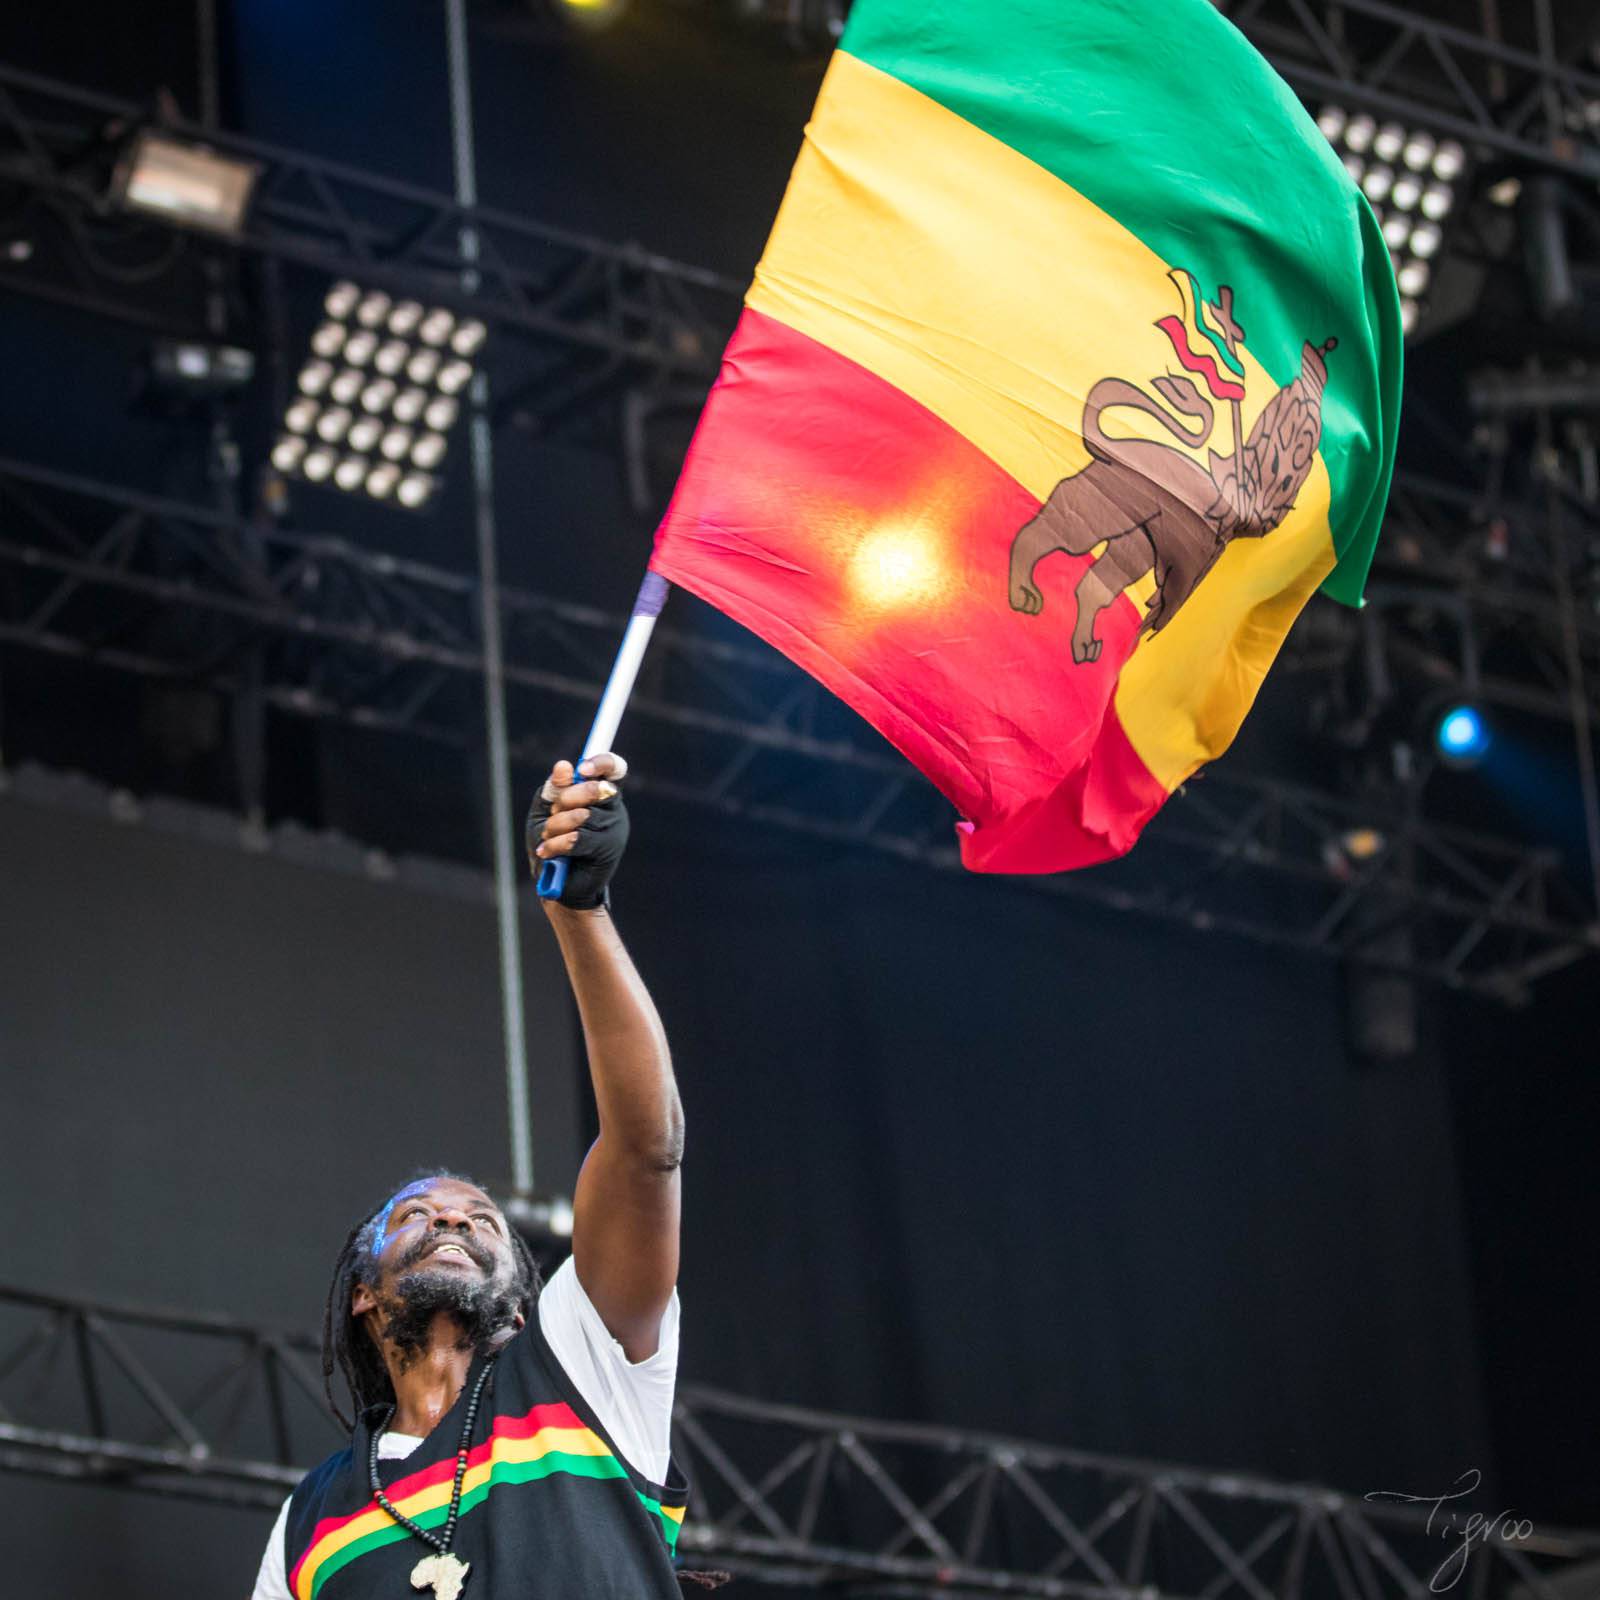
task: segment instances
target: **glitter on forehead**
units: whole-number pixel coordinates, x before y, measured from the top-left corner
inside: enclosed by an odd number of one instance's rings
[[[363,1232],[363,1245],[367,1254],[374,1255],[379,1252],[395,1207],[404,1200],[428,1192],[437,1184],[446,1182],[459,1184],[483,1194],[493,1208],[494,1203],[481,1188],[471,1180],[449,1172],[439,1172],[422,1176],[401,1187],[372,1218]]]
[[[387,1232],[389,1220],[395,1207],[401,1200],[426,1191],[436,1179],[424,1178],[413,1181],[394,1193],[380,1210],[373,1217],[366,1228],[365,1243],[368,1253],[375,1253]]]

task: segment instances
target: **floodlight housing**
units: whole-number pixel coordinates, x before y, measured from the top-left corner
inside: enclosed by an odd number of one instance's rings
[[[343,279],[327,289],[322,305],[323,316],[309,338],[310,350],[270,455],[274,468],[285,474],[413,509],[426,505],[439,490],[439,477],[462,406],[461,396],[473,380],[477,356],[489,336],[486,323]]]
[[[262,167],[257,162],[221,155],[206,147],[148,129],[137,133],[118,165],[112,181],[112,199],[125,209],[157,216],[173,224],[233,237],[242,233],[245,216]]]
[[[220,395],[236,391],[250,384],[255,372],[255,354],[244,348],[182,340],[160,339],[150,349],[150,372],[153,382],[164,392],[191,396]]]
[[[1436,276],[1435,258],[1443,241],[1445,224],[1456,203],[1458,182],[1467,164],[1467,152],[1457,140],[1439,140],[1426,129],[1409,129],[1394,120],[1379,126],[1370,115],[1330,103],[1317,112],[1317,124],[1372,207],[1390,253],[1399,291],[1402,329],[1407,336],[1416,329],[1426,309],[1425,297]]]

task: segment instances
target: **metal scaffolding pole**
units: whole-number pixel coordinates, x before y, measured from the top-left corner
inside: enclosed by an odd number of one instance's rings
[[[1600,781],[1597,777],[1590,702],[1585,689],[1585,677],[1577,602],[1573,590],[1574,559],[1566,532],[1566,517],[1559,485],[1552,474],[1545,486],[1549,522],[1551,570],[1559,617],[1562,655],[1568,678],[1570,711],[1584,820],[1590,885],[1596,914],[1600,916]],[[1551,460],[1553,424],[1547,411],[1540,416],[1541,456]]]
[[[490,812],[513,1190],[521,1198],[533,1194],[534,1174],[518,898],[518,864],[513,844],[512,781],[508,746],[504,656],[498,571],[493,446],[487,374],[478,366],[469,394],[471,459],[479,582],[479,614],[483,645],[484,710],[488,739]],[[469,49],[464,0],[447,0],[449,88],[456,199],[464,218],[460,230],[463,292],[470,296],[479,288],[480,240],[471,219],[478,204]]]

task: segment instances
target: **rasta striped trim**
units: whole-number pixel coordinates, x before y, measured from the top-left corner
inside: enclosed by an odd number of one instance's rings
[[[493,1489],[559,1475],[624,1481],[658,1523],[670,1554],[674,1549],[686,1508],[660,1501],[632,1487],[627,1470],[598,1435],[565,1403],[536,1405],[523,1416],[496,1416],[489,1438],[471,1450],[460,1505],[463,1519],[484,1503]],[[364,1554],[412,1536],[373,1502],[344,1517],[322,1519],[290,1576],[290,1588],[297,1600],[314,1600],[326,1580]],[[389,1500],[403,1513],[424,1528],[440,1527],[448,1516],[455,1462],[451,1457],[401,1478],[386,1490]]]

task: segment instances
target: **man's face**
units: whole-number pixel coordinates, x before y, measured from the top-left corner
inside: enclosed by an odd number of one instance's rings
[[[419,1342],[436,1312],[449,1312],[460,1320],[468,1340],[475,1343],[511,1319],[517,1270],[506,1221],[491,1199],[475,1186],[456,1179],[438,1178],[411,1184],[396,1194],[370,1227],[368,1281],[358,1285],[351,1305],[357,1317],[376,1310],[383,1314],[385,1335],[403,1345]]]

